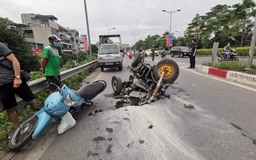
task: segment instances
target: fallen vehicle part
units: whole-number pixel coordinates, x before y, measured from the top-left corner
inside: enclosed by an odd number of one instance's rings
[[[129,103],[133,105],[141,105],[149,103],[164,97],[170,97],[166,93],[166,89],[171,85],[172,85],[179,75],[179,68],[177,64],[174,60],[170,59],[163,59],[159,61],[156,65],[151,65],[147,63],[141,62],[141,59],[143,55],[140,53],[136,55],[136,56],[128,68],[132,74],[129,77],[129,81],[122,81],[120,77],[116,76],[113,76],[111,82],[113,90],[117,98],[121,98],[125,103]]]

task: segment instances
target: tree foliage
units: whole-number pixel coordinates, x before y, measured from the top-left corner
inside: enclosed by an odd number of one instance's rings
[[[253,24],[252,17],[256,15],[256,3],[252,0],[243,0],[242,3],[235,4],[230,6],[225,4],[219,4],[211,8],[210,11],[203,15],[197,14],[188,25],[184,37],[174,37],[173,45],[187,46],[191,45],[191,40],[195,38],[197,39],[199,49],[200,48],[211,48],[214,41],[219,42],[219,47],[224,47],[229,41],[232,46],[249,46],[251,41]],[[165,48],[166,38],[165,38],[170,32],[166,32],[161,35],[151,35],[147,36],[144,40],[139,40],[136,44],[136,49],[148,49],[153,47],[159,49]]]
[[[22,31],[18,26],[17,24],[7,19],[3,18],[0,17],[0,42],[1,42],[7,45],[12,51],[19,61],[22,69],[28,71],[28,72],[38,70],[40,67],[39,62],[39,58],[37,55],[33,54],[30,46],[29,43],[27,43],[23,37]]]
[[[220,42],[220,47],[223,47],[227,42],[231,42],[231,44],[236,46],[241,45],[241,46],[250,44],[250,39],[252,35],[252,18],[256,13],[256,8],[255,10],[256,5],[253,0],[243,0],[242,3],[235,4],[231,6],[225,5],[218,5],[214,6],[211,10],[204,15],[197,14],[192,21],[188,26],[184,36],[189,40],[193,38],[197,38],[200,43],[199,46],[206,48],[212,47],[212,43],[215,41]]]

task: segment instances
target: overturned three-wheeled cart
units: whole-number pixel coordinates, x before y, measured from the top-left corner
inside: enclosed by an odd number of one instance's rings
[[[116,98],[120,98],[124,102],[133,105],[141,105],[153,102],[161,98],[166,97],[170,97],[166,93],[167,88],[174,83],[174,81],[178,78],[179,74],[179,67],[175,61],[171,59],[166,58],[161,60],[155,65],[151,65],[147,63],[142,62],[143,54],[139,52],[136,56],[129,67],[128,67],[131,73],[128,81],[122,81],[120,77],[116,76],[112,76],[112,87]]]

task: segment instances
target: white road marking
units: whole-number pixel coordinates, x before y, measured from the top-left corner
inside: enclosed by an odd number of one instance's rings
[[[99,80],[103,74],[103,72],[99,72],[101,73],[93,80],[95,81]]]

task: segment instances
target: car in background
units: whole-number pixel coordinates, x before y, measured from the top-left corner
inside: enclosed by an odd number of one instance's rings
[[[151,56],[151,52],[152,54],[151,49],[147,49],[146,51],[145,49],[145,52],[147,56]]]
[[[148,50],[145,50],[146,55],[149,56],[153,56],[151,55],[152,53],[151,49],[146,49]],[[155,56],[159,56],[159,51],[157,50],[155,50]]]
[[[174,57],[175,55],[179,55],[178,56],[183,58],[185,56],[189,56],[190,55],[190,51],[188,47],[184,46],[175,46],[171,48],[171,56]]]
[[[159,51],[157,50],[155,50],[155,56],[159,56]]]

